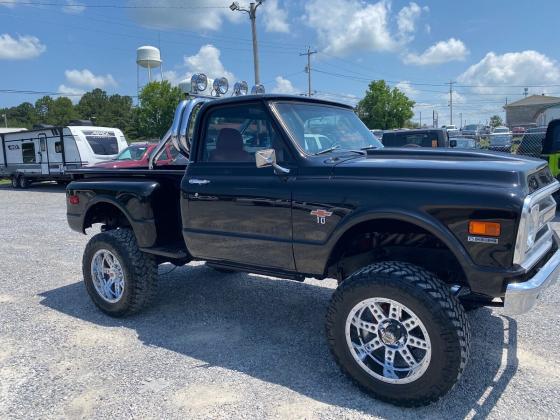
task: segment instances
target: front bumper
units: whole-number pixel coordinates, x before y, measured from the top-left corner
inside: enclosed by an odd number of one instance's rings
[[[536,304],[542,292],[555,283],[560,275],[560,248],[552,256],[545,265],[541,267],[534,277],[526,281],[518,283],[510,283],[507,287],[504,299],[504,309],[507,314],[512,315],[517,315],[525,313],[531,310]]]

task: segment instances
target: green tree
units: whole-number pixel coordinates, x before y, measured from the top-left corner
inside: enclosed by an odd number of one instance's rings
[[[133,104],[131,96],[114,95],[108,96],[106,92],[100,89],[95,89],[84,94],[77,105],[76,108],[80,118],[93,121],[96,125],[101,126],[120,128],[125,133],[132,131],[133,119]]]
[[[175,109],[180,100],[183,98],[183,94],[178,87],[173,87],[167,80],[162,82],[152,82],[146,85],[142,90],[139,96],[139,106],[135,114],[136,124],[136,129],[139,136],[146,138],[161,138],[170,127],[172,123]]]
[[[80,118],[93,121],[97,124],[104,125],[98,121],[100,115],[104,113],[106,107],[108,102],[108,95],[101,89],[97,88],[84,94],[76,106],[76,110],[80,117]]]
[[[66,97],[60,97],[53,101],[49,109],[47,117],[47,122],[52,125],[61,126],[68,125],[70,121],[78,118],[78,115],[71,100]]]
[[[413,109],[415,102],[411,100],[401,91],[397,88],[391,88],[386,84],[384,80],[370,82],[370,84],[364,98],[358,104],[356,110],[357,114],[370,129],[390,129],[404,127],[406,122],[414,116]]]
[[[0,114],[6,114],[6,116],[9,127],[19,127],[32,128],[33,125],[37,123],[38,119],[34,105],[28,102],[25,102],[17,106],[0,110]],[[4,123],[3,119],[0,123]]]
[[[503,125],[503,121],[501,117],[497,115],[493,115],[490,119],[490,125],[491,127],[495,127]]]

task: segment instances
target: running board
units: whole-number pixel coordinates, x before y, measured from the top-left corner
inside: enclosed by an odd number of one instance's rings
[[[186,249],[180,249],[179,247],[167,246],[169,247],[162,246],[160,247],[142,247],[138,249],[143,252],[175,260],[179,260],[190,259],[190,257]]]

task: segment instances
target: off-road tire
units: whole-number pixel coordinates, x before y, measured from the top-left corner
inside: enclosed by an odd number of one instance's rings
[[[396,405],[411,407],[427,405],[437,400],[448,392],[456,383],[464,370],[468,359],[470,335],[468,322],[464,309],[456,298],[449,292],[448,287],[433,274],[417,266],[402,262],[379,262],[364,268],[353,274],[341,283],[333,295],[326,317],[326,335],[332,354],[344,373],[348,376],[362,389],[369,394],[379,399]],[[412,382],[401,384],[388,383],[374,377],[368,373],[356,362],[346,341],[345,324],[349,313],[360,301],[374,297],[390,299],[402,304],[414,311],[426,328],[431,342],[431,359],[425,372]]]
[[[19,181],[18,176],[13,175],[11,179],[11,185],[13,189],[19,189]]]
[[[96,306],[105,313],[113,317],[121,317],[130,315],[139,311],[148,305],[152,300],[156,291],[156,284],[158,273],[158,266],[154,257],[139,250],[134,233],[129,229],[116,229],[97,234],[89,241],[84,251],[82,264],[84,280],[87,291]],[[106,249],[116,256],[123,270],[125,287],[122,297],[116,303],[109,303],[98,294],[93,283],[91,269],[92,260],[95,253],[102,249]]]
[[[30,183],[28,179],[25,176],[21,175],[18,179],[19,188],[23,189],[27,189],[30,185]]]

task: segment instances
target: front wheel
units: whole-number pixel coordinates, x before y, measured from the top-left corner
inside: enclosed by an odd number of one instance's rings
[[[449,293],[448,288],[433,274],[411,264],[399,262],[381,262],[362,269],[345,280],[335,292],[328,310],[326,326],[328,341],[332,352],[341,369],[363,389],[377,398],[400,406],[421,406],[434,402],[450,390],[461,375],[467,362],[469,347],[469,327],[465,312],[457,299]]]
[[[26,189],[29,187],[30,183],[29,181],[25,176],[21,175],[19,178],[19,187],[22,189]]]
[[[19,182],[18,177],[14,175],[11,179],[11,184],[12,188],[17,189],[19,188]]]
[[[157,264],[154,256],[140,252],[134,234],[130,229],[116,229],[97,234],[87,244],[83,257],[83,272],[85,285],[88,293],[97,307],[107,314],[114,317],[121,317],[137,312],[149,304],[155,293],[157,274]]]

